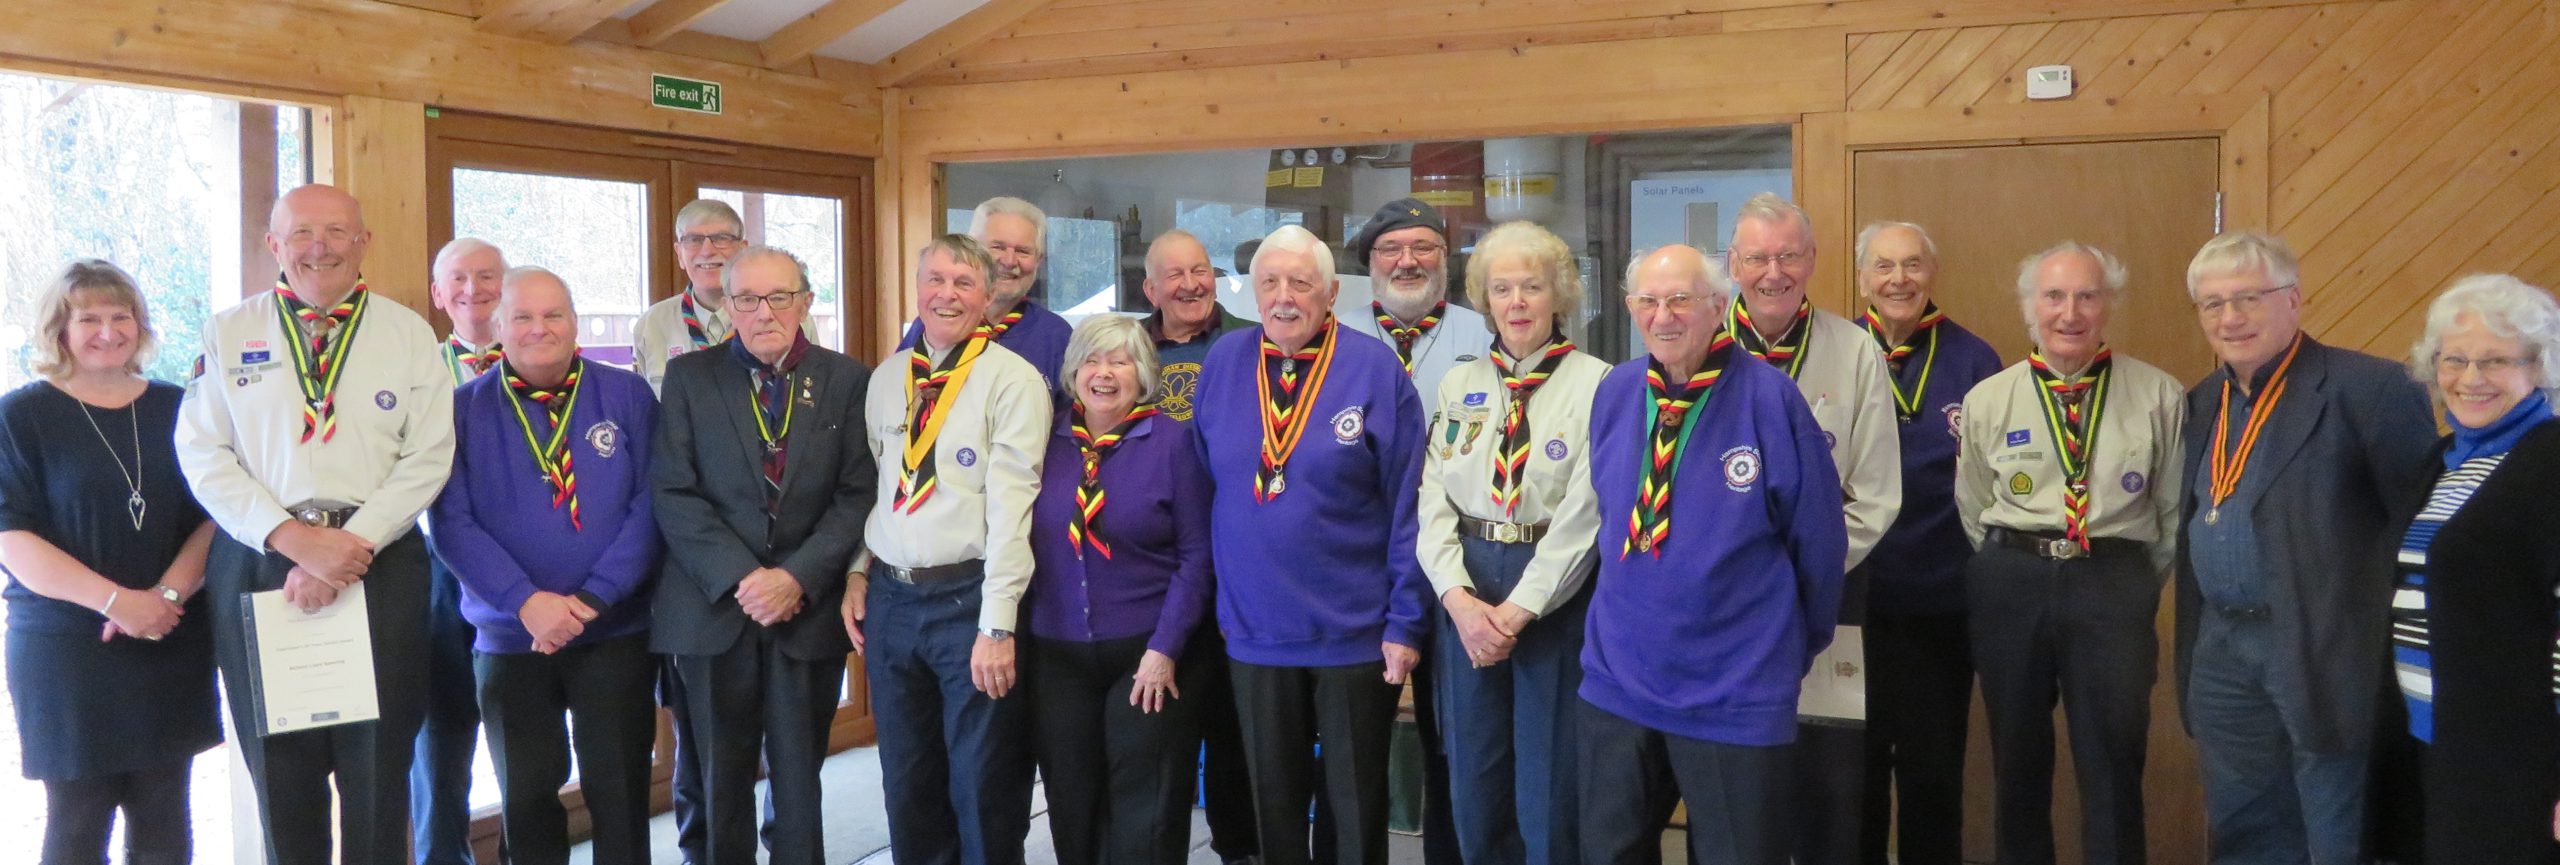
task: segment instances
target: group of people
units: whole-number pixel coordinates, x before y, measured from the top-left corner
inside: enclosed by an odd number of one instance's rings
[[[811,342],[807,268],[709,199],[678,212],[675,249],[687,286],[640,318],[633,371],[585,360],[565,280],[470,238],[437,254],[432,296],[453,332],[367,290],[363,213],[343,191],[310,185],[280,199],[265,237],[282,270],[275,288],[212,317],[185,387],[143,379],[156,334],[138,286],[109,262],[76,262],[39,299],[34,382],[0,399],[0,564],[9,572],[7,667],[29,774],[48,788],[45,863],[99,863],[120,810],[131,862],[186,862],[188,759],[219,741],[218,666],[274,863],[461,863],[473,728],[484,725],[498,773],[509,862],[565,863],[570,825],[558,795],[574,760],[598,862],[646,862],[654,706],[673,708],[681,852],[697,865],[824,862],[820,774],[849,652],[865,665],[894,860],[903,865],[1021,863],[1036,771],[1061,863],[1184,862],[1198,755],[1214,848],[1228,861],[1385,863],[1390,730],[1409,686],[1435,768],[1426,804],[1465,865],[1646,864],[1680,801],[1695,863],[1958,863],[1966,721],[1978,676],[1991,733],[1999,862],[2053,862],[2054,705],[2069,728],[2089,862],[2144,863],[2143,776],[2162,580],[2175,576],[2178,687],[2220,862],[2555,861],[2560,528],[2538,500],[2560,470],[2552,406],[2560,304],[2511,276],[2468,277],[2436,297],[2406,368],[2310,339],[2296,261],[2279,238],[2244,230],[2213,239],[2189,265],[2186,287],[2221,364],[2193,388],[2108,344],[2131,277],[2109,252],[2066,241],[2021,262],[2015,296],[2035,349],[2013,365],[1934,304],[1939,250],[1920,225],[1879,222],[1857,235],[1855,319],[1814,306],[1815,232],[1807,214],[1772,194],[1745,202],[1723,254],[1673,244],[1638,255],[1622,279],[1642,355],[1613,365],[1573,344],[1587,298],[1572,246],[1538,225],[1509,222],[1476,239],[1452,304],[1453,236],[1427,203],[1391,202],[1344,248],[1371,273],[1372,301],[1342,304],[1333,247],[1295,225],[1271,232],[1249,258],[1258,322],[1223,312],[1207,248],[1181,230],[1156,237],[1144,257],[1150,315],[1068,322],[1031,300],[1047,238],[1038,208],[1000,197],[915,254],[916,321],[877,368]],[[270,591],[309,612],[362,592],[376,662],[379,720],[261,736],[243,594]]]

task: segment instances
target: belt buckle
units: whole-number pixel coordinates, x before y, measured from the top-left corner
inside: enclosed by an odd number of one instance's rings
[[[915,585],[913,569],[901,566],[890,565],[888,568],[889,574],[894,581],[910,585]]]
[[[1498,523],[1493,525],[1496,542],[1507,544],[1516,544],[1521,542],[1522,538],[1521,525],[1514,523]]]
[[[293,509],[291,515],[295,521],[309,527],[326,528],[328,521],[328,513],[319,508],[310,506]]]
[[[2068,538],[2044,540],[2044,555],[2055,560],[2070,560],[2082,558],[2086,553],[2077,543]]]

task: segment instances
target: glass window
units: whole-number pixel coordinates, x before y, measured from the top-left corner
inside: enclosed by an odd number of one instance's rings
[[[590,359],[630,366],[633,328],[648,304],[647,185],[642,183],[456,167],[453,173],[454,236],[482,238],[500,247],[511,266],[537,265],[556,272],[568,285],[579,313],[581,351]]]
[[[740,213],[748,242],[781,248],[799,257],[808,270],[813,304],[809,313],[820,344],[840,351],[843,346],[842,302],[845,247],[843,236],[844,216],[840,200],[833,198],[705,187],[700,196],[727,202]]]

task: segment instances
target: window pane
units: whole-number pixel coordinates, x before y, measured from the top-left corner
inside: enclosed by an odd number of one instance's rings
[[[810,311],[811,325],[821,346],[843,350],[842,299],[842,276],[844,272],[843,214],[840,200],[831,197],[803,196],[705,187],[701,197],[724,201],[739,211],[748,241],[779,248],[798,256],[808,271],[814,303]]]
[[[637,319],[647,305],[647,186],[639,183],[526,173],[456,168],[453,180],[454,231],[457,237],[478,237],[500,247],[511,266],[537,265],[558,273],[570,288],[581,322],[580,346],[585,357],[626,366],[631,363],[631,335]]]

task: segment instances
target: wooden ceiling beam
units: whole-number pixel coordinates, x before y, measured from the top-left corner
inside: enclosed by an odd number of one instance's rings
[[[633,0],[496,0],[485,5],[475,24],[476,29],[496,35],[532,39],[557,44],[565,44],[632,4]]]
[[[892,54],[876,64],[878,84],[883,87],[894,87],[942,66],[953,57],[981,43],[1045,6],[1051,0],[992,0]]]
[[[632,45],[654,48],[676,34],[683,31],[726,2],[726,0],[662,0],[628,19]]]
[[[870,22],[901,4],[902,0],[832,0],[825,5],[790,23],[762,41],[760,45],[766,65],[787,64],[807,58],[817,50]]]

